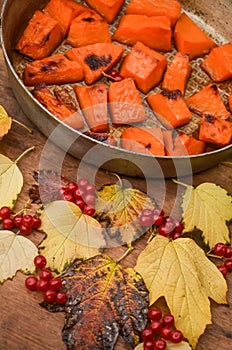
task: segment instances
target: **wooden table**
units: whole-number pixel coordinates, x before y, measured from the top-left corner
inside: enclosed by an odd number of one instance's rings
[[[53,314],[40,307],[41,295],[27,291],[24,285],[25,276],[18,272],[13,280],[9,280],[0,286],[0,350],[62,350],[66,348],[61,338],[61,332],[64,322],[64,313]],[[32,135],[14,123],[9,133],[0,143],[0,153],[14,160],[27,148],[35,145],[35,151],[31,152],[20,161],[19,166],[24,178],[24,187],[15,207],[21,209],[27,200],[29,189],[34,182],[33,174],[39,167],[40,156],[44,146],[46,139],[32,124],[22,112],[16,100],[9,84],[2,53],[0,49],[0,104],[4,106],[8,113],[16,119],[24,123],[33,130]],[[212,316],[213,324],[208,326],[205,333],[199,340],[197,350],[228,350],[232,348],[232,273],[227,278],[229,290],[228,297],[229,306],[220,306],[212,302]],[[197,185],[206,181],[218,184],[232,194],[232,173],[230,168],[221,164],[209,170],[193,176],[193,184]],[[76,180],[79,161],[70,155],[66,155],[61,173],[70,180]],[[171,212],[176,196],[176,185],[168,179],[165,183],[166,190],[164,209],[167,214]],[[108,183],[114,183],[118,180],[114,177],[101,170],[97,170],[96,183],[97,188]],[[141,241],[129,256],[121,263],[125,266],[134,266],[142,244]],[[49,148],[50,154],[47,155],[52,169],[56,162],[56,158],[60,151],[55,145]],[[146,191],[146,184],[143,179],[133,178],[126,178],[136,188]],[[125,247],[111,249],[109,253],[114,259],[124,254]],[[159,202],[159,181],[152,180],[153,195]],[[85,177],[93,170],[90,165],[86,165],[79,175]],[[115,349],[118,350],[129,349],[120,338]],[[31,239],[37,243],[43,238],[42,234],[36,233]],[[4,1],[0,0],[0,8]]]

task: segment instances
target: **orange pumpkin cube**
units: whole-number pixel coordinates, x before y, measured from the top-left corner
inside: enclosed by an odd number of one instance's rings
[[[215,118],[215,117],[208,114],[205,114],[202,119],[202,120],[199,131],[199,139],[206,142],[214,144],[221,147],[228,145],[230,143],[232,136],[232,123],[228,121],[220,119]]]
[[[85,0],[85,1],[89,6],[95,10],[110,23],[113,21],[122,7],[124,2],[124,0]]]

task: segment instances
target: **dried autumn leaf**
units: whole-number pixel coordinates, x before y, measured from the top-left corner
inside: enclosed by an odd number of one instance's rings
[[[186,238],[181,238],[173,241],[161,236],[156,236],[148,245],[138,258],[137,263],[135,268],[142,276],[150,293],[150,304],[152,304],[162,296],[164,296],[171,312],[175,318],[175,324],[177,328],[181,330],[192,346],[195,347],[199,337],[204,332],[206,325],[211,323],[210,303],[209,298],[213,299],[218,303],[226,303],[226,297],[227,287],[225,279],[215,265],[206,257],[204,252],[192,239]]]
[[[145,232],[139,223],[139,217],[143,209],[147,208],[154,209],[154,204],[150,198],[148,198],[146,194],[137,189],[129,188],[124,188],[118,185],[108,185],[98,192],[98,198],[96,204],[97,217],[100,222],[105,222],[107,230],[111,240],[108,245],[122,243],[120,244],[130,243],[142,235]]]
[[[229,242],[229,231],[226,222],[232,219],[232,199],[223,188],[212,183],[203,183],[195,188],[191,186],[187,186],[186,190],[183,197],[182,207],[183,211],[183,220],[185,228],[185,232],[189,232],[197,228],[201,230],[206,244],[209,244],[210,248],[213,248],[217,242]]]
[[[0,105],[0,139],[7,134],[11,127],[12,123],[12,118],[8,116],[8,115],[6,111],[3,106]]]
[[[105,243],[102,232],[101,226],[98,221],[88,215],[84,215],[78,206],[73,203],[66,201],[55,201],[46,205],[42,213],[41,218],[42,224],[41,229],[46,233],[46,237],[39,248],[43,249],[43,255],[47,257],[48,266],[53,269],[58,271],[62,271],[66,265],[78,258],[88,258],[97,255],[100,249]]]
[[[38,253],[37,247],[28,239],[22,236],[16,234],[10,231],[2,230],[0,233],[0,283],[4,282],[5,280],[13,277],[16,273],[19,270],[25,273],[30,273],[34,272],[35,268],[33,260]]]
[[[17,165],[17,159],[14,163],[8,158],[3,155],[0,154],[0,207],[3,206],[7,206],[11,208],[14,206],[14,202],[16,201],[17,197],[21,190],[23,185],[23,177]]]
[[[166,341],[167,345],[167,346],[165,350],[191,350],[191,348],[189,344],[187,342],[183,341],[181,343],[175,344],[168,341]],[[141,343],[133,350],[144,350],[143,343]]]
[[[63,308],[66,313],[65,325],[63,329],[63,339],[67,346],[67,349],[78,350],[88,350],[92,349],[97,350],[107,349],[109,350],[113,349],[119,335],[123,336],[124,340],[133,346],[137,345],[139,341],[139,334],[145,326],[147,321],[148,303],[148,292],[144,283],[140,275],[131,268],[124,269],[116,262],[106,256],[99,255],[82,262],[78,261],[71,265],[66,272],[62,275],[64,290],[67,294],[69,300]],[[48,311],[61,311],[61,307],[47,305]]]

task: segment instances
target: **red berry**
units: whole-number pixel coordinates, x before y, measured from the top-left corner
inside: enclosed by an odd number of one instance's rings
[[[161,319],[162,315],[162,311],[160,309],[156,308],[150,308],[148,312],[148,318],[151,320],[157,320],[159,321]]]
[[[9,207],[5,206],[4,206],[0,208],[0,217],[3,219],[10,218],[11,213],[11,209]]]
[[[78,188],[77,183],[73,182],[71,182],[67,184],[66,187],[67,191],[73,193],[74,193],[74,191]]]
[[[224,265],[229,272],[231,272],[232,270],[232,259],[227,259],[226,261],[225,259]]]
[[[154,346],[153,349],[156,350],[162,350],[166,349],[166,341],[162,339],[158,339],[154,342]]]
[[[155,320],[154,319],[151,323],[150,327],[152,330],[154,334],[162,332],[161,331],[162,327],[162,323],[159,321]]]
[[[217,265],[218,270],[221,272],[224,277],[226,276],[228,272],[227,268],[223,265],[219,265],[218,267]]]
[[[170,335],[172,331],[170,327],[166,326],[164,326],[161,330],[161,334],[162,338],[166,339],[164,340],[168,340],[170,339]]]
[[[48,290],[49,286],[49,282],[48,280],[40,279],[37,281],[37,283],[36,287],[38,291],[42,291],[44,292]]]
[[[38,280],[37,277],[33,276],[30,276],[25,279],[25,284],[26,288],[32,291],[35,291],[37,288],[37,284]]]
[[[45,280],[49,280],[47,281],[51,280],[52,276],[52,275],[51,271],[47,269],[44,269],[40,271],[39,274],[39,278]]]
[[[110,76],[114,78],[118,76],[119,74],[119,72],[115,70],[113,70],[110,72]]]
[[[182,332],[178,330],[175,330],[171,332],[170,336],[170,340],[171,342],[176,344],[181,342],[183,340],[183,336]]]
[[[58,199],[64,199],[64,195],[68,193],[68,189],[67,191],[66,187],[61,187],[59,190],[57,195]]]
[[[164,326],[172,327],[174,324],[174,316],[170,314],[167,314],[163,316],[163,322]]]
[[[97,198],[93,195],[89,194],[85,196],[84,199],[85,203],[90,206],[91,206],[95,205],[96,199]]]
[[[56,298],[56,302],[61,305],[65,304],[67,300],[67,296],[66,293],[65,293],[61,291],[59,291],[58,293],[57,291]]]
[[[95,194],[95,192],[96,190],[94,185],[92,184],[88,184],[85,189],[85,193],[87,194],[91,194],[91,195]]]
[[[13,222],[14,226],[19,227],[20,227],[20,226],[22,222],[22,215],[20,214],[18,214],[13,217]]]
[[[45,267],[47,263],[46,258],[42,255],[38,254],[40,255],[37,255],[34,259],[34,263],[37,269],[38,268],[43,268]]]
[[[85,189],[89,183],[87,179],[83,178],[81,178],[78,182],[78,187],[84,190],[85,190]]]
[[[95,209],[93,207],[86,205],[85,205],[83,210],[84,214],[91,216],[93,216],[95,212]]]
[[[143,345],[143,349],[146,350],[153,350],[153,341],[152,340],[148,340],[144,342]]]
[[[224,256],[224,255],[226,251],[226,245],[223,243],[217,243],[214,247],[214,253],[219,256]]]
[[[73,194],[76,199],[84,200],[83,199],[83,197],[84,193],[82,189],[78,188],[74,191],[74,193]]]
[[[153,338],[153,334],[154,334],[152,329],[149,327],[145,327],[147,328],[144,328],[141,334],[141,336],[143,340],[143,341],[152,340]]]
[[[153,215],[153,221],[154,225],[159,226],[163,223],[163,216],[159,215]]]
[[[159,226],[158,231],[159,234],[165,237],[168,237],[169,235],[172,231],[172,229],[170,230],[168,226],[165,224],[161,224],[163,225]]]
[[[163,209],[158,208],[154,208],[156,209],[153,209],[153,215],[159,215],[164,217],[164,213]]]
[[[33,219],[32,215],[28,214],[24,215],[23,214],[22,220],[22,224],[28,227],[32,227],[33,223]]]
[[[33,220],[32,227],[36,229],[38,229],[41,225],[41,219],[37,216],[33,216]]]
[[[177,233],[182,233],[183,229],[184,229],[184,225],[183,224],[181,221],[176,221],[174,231],[175,233],[179,232]]]
[[[7,230],[11,230],[14,226],[13,221],[14,220],[10,218],[6,218],[2,220],[2,227]]]
[[[230,246],[226,246],[226,249],[224,255],[225,258],[231,258],[232,256],[232,247]]]
[[[54,290],[50,289],[49,289],[45,291],[44,294],[44,300],[49,303],[52,303],[56,301],[56,292]]]
[[[174,232],[171,233],[171,238],[174,240],[182,237],[181,233],[179,232],[175,232],[175,229]]]
[[[62,280],[59,278],[52,278],[51,280],[50,278],[49,284],[49,288],[55,291],[59,290],[62,286]]]
[[[21,224],[19,228],[20,233],[25,236],[30,234],[32,231],[32,227],[25,226],[24,224]]]
[[[68,192],[69,193],[65,193],[63,196],[63,200],[73,202],[74,201],[74,197],[73,197],[72,193]]]
[[[85,205],[85,201],[84,203],[83,199],[76,199],[75,203],[83,212]]]
[[[153,219],[151,215],[151,217],[142,215],[139,218],[139,224],[144,227],[148,227],[152,225],[153,223]]]

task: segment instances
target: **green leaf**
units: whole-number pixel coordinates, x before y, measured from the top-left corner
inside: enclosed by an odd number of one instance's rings
[[[5,206],[7,206],[11,208],[13,207],[18,195],[21,191],[23,184],[23,177],[16,163],[18,161],[14,162],[13,162],[8,158],[3,155],[0,155],[0,207]]]
[[[156,236],[147,246],[143,252],[139,255],[135,269],[141,274],[150,293],[150,304],[152,304],[164,295],[168,306],[175,319],[175,324],[177,328],[181,330],[192,346],[196,346],[199,336],[204,333],[206,325],[211,323],[211,315],[209,297],[219,303],[226,303],[227,284],[224,278],[216,266],[206,257],[204,252],[192,239],[186,238],[177,239],[173,241],[161,236]]]
[[[126,188],[116,185],[108,185],[98,192],[98,197],[96,203],[96,208],[98,220],[101,222],[107,223],[107,231],[111,239],[121,244],[130,243],[142,235],[145,232],[139,223],[139,216],[141,215],[141,211],[146,208],[152,209],[154,208],[154,204],[150,198],[148,198],[146,194],[139,190],[131,188]]]
[[[33,263],[34,258],[38,253],[37,247],[28,239],[22,236],[14,234],[12,231],[1,230],[0,233],[0,283],[4,282],[5,280],[13,277],[16,273],[19,270],[25,273],[33,273],[35,269],[34,262]]]
[[[69,264],[77,258],[88,258],[97,255],[101,247],[105,245],[104,239],[101,226],[98,221],[88,215],[84,215],[78,206],[73,203],[66,201],[55,201],[46,205],[42,213],[41,218],[42,224],[41,229],[46,233],[46,237],[39,248],[43,249],[43,255],[46,256],[49,267],[60,272]]]
[[[188,186],[184,194],[182,204],[184,228],[185,226],[185,232],[189,232],[197,228],[201,230],[206,244],[209,244],[210,248],[214,247],[216,243],[221,242],[226,243],[230,241],[229,236],[229,230],[226,222],[232,219],[232,199],[223,188],[212,183],[203,183],[195,188]]]
[[[8,115],[6,111],[3,106],[0,105],[0,138],[1,138],[7,134],[11,127],[12,123],[12,118],[8,116]]]

